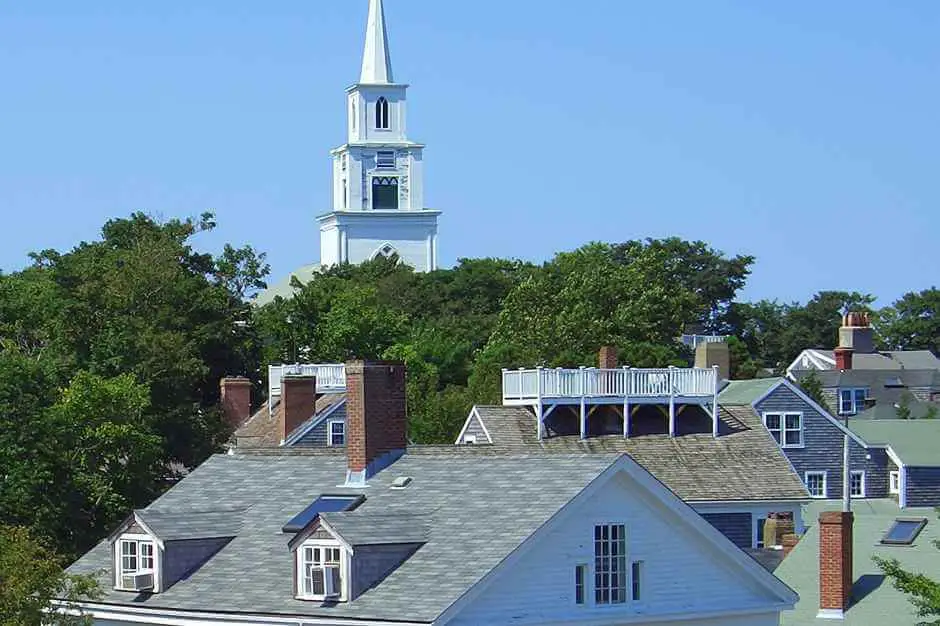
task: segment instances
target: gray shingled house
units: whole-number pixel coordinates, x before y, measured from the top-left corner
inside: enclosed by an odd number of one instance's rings
[[[104,596],[84,606],[99,626],[151,625],[206,626],[476,624],[616,624],[649,623],[697,626],[779,624],[780,613],[793,607],[798,596],[707,522],[645,468],[622,452],[559,450],[553,454],[519,452],[506,455],[486,446],[407,447],[403,364],[347,364],[347,440],[344,450],[325,448],[257,447],[211,458],[147,508],[136,512],[69,570],[100,575]]]

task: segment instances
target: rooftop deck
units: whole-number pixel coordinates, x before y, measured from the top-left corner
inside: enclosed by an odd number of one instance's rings
[[[269,408],[273,407],[273,405],[281,395],[281,381],[284,376],[291,375],[315,376],[317,384],[317,393],[344,393],[346,389],[345,364],[294,364],[292,365],[269,365],[268,370],[269,391],[268,396]]]
[[[636,405],[649,404],[668,406],[669,433],[676,434],[677,405],[709,405],[713,420],[713,435],[718,436],[717,402],[719,377],[718,368],[683,368],[643,369],[630,368],[604,369],[582,367],[577,369],[549,368],[502,370],[502,396],[504,406],[530,406],[535,410],[540,438],[544,435],[544,420],[557,407],[563,405],[578,405],[580,409],[582,438],[586,436],[588,419],[593,407],[600,405],[614,405],[622,408],[624,436],[630,435],[630,417]]]

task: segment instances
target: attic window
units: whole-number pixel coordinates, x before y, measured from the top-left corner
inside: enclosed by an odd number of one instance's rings
[[[881,543],[887,545],[911,545],[920,533],[927,523],[927,518],[898,518],[881,539]]]
[[[299,596],[305,599],[323,600],[328,599],[340,599],[342,595],[342,556],[340,547],[314,544],[303,546],[300,552],[300,567],[299,578],[301,585]]]
[[[321,495],[310,505],[289,521],[281,530],[285,533],[298,533],[319,517],[320,513],[347,511],[355,509],[365,501],[365,496],[359,495],[355,496],[341,495]]]
[[[124,536],[117,543],[116,558],[117,564],[116,589],[128,591],[148,591],[154,589],[155,557],[155,544],[149,537]]]

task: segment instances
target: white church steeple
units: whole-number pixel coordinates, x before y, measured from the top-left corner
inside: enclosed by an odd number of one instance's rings
[[[441,212],[423,207],[423,146],[407,138],[407,85],[395,83],[393,78],[383,0],[370,0],[360,80],[347,89],[347,143],[333,150],[333,211],[319,218],[321,235],[321,267],[344,263],[357,264],[380,256],[396,256],[419,271],[432,271],[438,268],[437,247],[437,219]]]
[[[360,80],[360,84],[388,84],[394,82],[385,21],[384,8],[382,0],[370,0],[365,43]]]

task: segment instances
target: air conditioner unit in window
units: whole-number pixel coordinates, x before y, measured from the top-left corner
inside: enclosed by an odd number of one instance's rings
[[[154,589],[154,576],[153,572],[142,572],[134,574],[126,575],[122,576],[122,588],[127,590],[140,591],[148,591]]]
[[[325,597],[330,598],[337,598],[341,595],[340,580],[340,567],[335,565],[333,566],[323,566]]]

